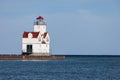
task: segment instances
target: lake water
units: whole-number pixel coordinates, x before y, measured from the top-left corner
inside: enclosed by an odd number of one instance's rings
[[[120,80],[120,57],[78,57],[70,58],[70,57],[65,60],[59,60],[41,61],[24,61],[10,60],[12,61],[6,60],[1,60],[0,63],[0,80]]]

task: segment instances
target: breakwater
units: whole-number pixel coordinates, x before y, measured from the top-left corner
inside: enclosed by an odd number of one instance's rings
[[[65,56],[59,56],[61,55],[57,56],[58,55],[52,56],[54,55],[48,56],[32,56],[18,55],[0,55],[0,60],[61,60],[65,59]]]

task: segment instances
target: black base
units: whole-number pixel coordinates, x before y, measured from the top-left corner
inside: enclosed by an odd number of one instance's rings
[[[22,51],[22,55],[29,55],[33,53],[23,52]]]

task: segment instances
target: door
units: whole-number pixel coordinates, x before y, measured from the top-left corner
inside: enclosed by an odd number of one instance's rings
[[[28,53],[32,53],[32,45],[27,45],[27,51]]]

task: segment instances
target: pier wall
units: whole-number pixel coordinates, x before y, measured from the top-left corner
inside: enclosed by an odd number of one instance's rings
[[[65,59],[65,56],[29,56],[15,55],[0,55],[0,60],[61,60]]]

